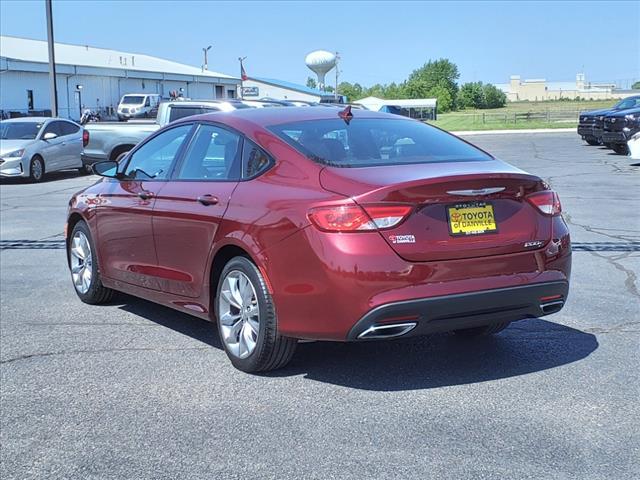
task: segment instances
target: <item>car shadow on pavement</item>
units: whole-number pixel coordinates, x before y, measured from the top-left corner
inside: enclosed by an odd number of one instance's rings
[[[514,323],[498,335],[471,339],[460,338],[450,334],[444,334],[395,340],[356,343],[324,342],[300,343],[291,363],[283,369],[263,374],[273,378],[303,375],[311,380],[360,389],[380,391],[395,391],[425,389],[482,382],[539,372],[575,362],[585,358],[598,348],[598,342],[595,335],[542,319],[531,319]],[[113,305],[216,348],[223,349],[214,324],[135,297],[119,294]]]
[[[366,390],[391,391],[426,389],[488,381],[518,376],[549,369],[581,360],[599,347],[595,335],[541,319],[518,321],[498,335],[471,339],[461,338],[451,334],[444,334],[382,342],[350,343],[317,343],[300,345],[291,365],[270,375],[282,376],[303,374],[312,380]]]
[[[65,170],[61,171],[57,171],[46,174],[43,179],[38,183],[46,183],[73,178],[82,177],[88,177],[88,175],[81,173],[76,170]],[[35,183],[26,178],[22,178],[0,177],[0,184],[24,184]]]

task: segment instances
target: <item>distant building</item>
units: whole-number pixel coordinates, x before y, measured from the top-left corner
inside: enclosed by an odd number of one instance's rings
[[[615,84],[598,84],[587,82],[584,73],[577,73],[575,82],[549,82],[545,79],[529,79],[521,80],[520,75],[511,75],[509,84],[496,84],[495,86],[505,93],[508,101],[537,101],[565,99],[573,99],[577,98],[591,100],[623,98],[638,93],[630,90],[617,90]]]
[[[370,96],[356,101],[354,103],[362,105],[370,110],[392,113],[418,119],[431,120],[436,120],[437,104],[437,99],[382,99]]]
[[[249,100],[254,99],[271,98],[279,100],[298,100],[312,102],[335,102],[335,96],[333,92],[328,92],[308,87],[307,86],[285,81],[275,79],[259,77],[251,77],[242,83],[242,98]]]
[[[55,43],[58,94],[59,116],[79,119],[81,107],[105,110],[115,109],[121,97],[129,93],[156,93],[168,99],[172,90],[189,99],[236,98],[240,82],[239,78],[147,55],[123,52],[95,47]],[[43,41],[6,36],[0,36],[0,110],[24,114],[36,111],[45,111],[51,108],[50,102],[47,42]]]

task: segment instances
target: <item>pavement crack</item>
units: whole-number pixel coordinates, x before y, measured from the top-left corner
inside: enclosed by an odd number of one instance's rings
[[[627,253],[617,256],[607,256],[591,250],[590,253],[606,261],[612,266],[626,275],[625,286],[631,295],[632,295],[640,300],[640,293],[636,284],[637,276],[633,270],[627,268],[618,262],[629,257],[631,253]]]
[[[208,346],[206,347],[172,348],[123,348],[101,349],[72,350],[55,352],[46,352],[31,354],[26,354],[0,361],[0,365],[36,358],[40,358],[66,355],[89,354],[111,353],[124,352],[144,352],[148,351],[153,352],[168,352],[181,351],[204,350],[212,348]]]

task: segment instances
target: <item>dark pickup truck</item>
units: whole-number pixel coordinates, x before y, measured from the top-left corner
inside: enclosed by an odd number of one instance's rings
[[[640,107],[640,95],[625,98],[621,100],[612,107],[608,109],[598,110],[583,112],[579,115],[578,134],[590,145],[599,145],[603,143],[604,123],[605,116],[609,114],[614,114],[620,111]]]
[[[604,118],[604,127],[602,137],[602,142],[606,145],[613,149],[616,153],[624,155],[628,154],[628,149],[627,142],[631,137],[640,131],[640,107],[631,109],[608,114]]]

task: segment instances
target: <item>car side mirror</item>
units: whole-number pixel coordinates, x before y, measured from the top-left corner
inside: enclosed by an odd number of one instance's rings
[[[43,140],[47,141],[50,140],[57,138],[58,136],[56,133],[52,132],[48,132],[43,135]]]
[[[94,173],[100,176],[111,178],[119,179],[122,175],[118,173],[118,163],[115,161],[104,161],[93,164],[92,169]]]

